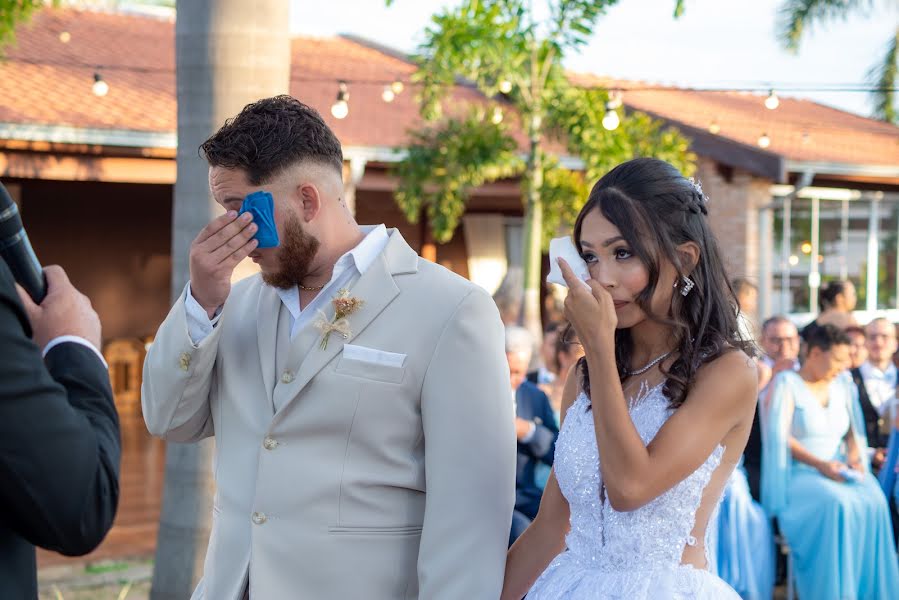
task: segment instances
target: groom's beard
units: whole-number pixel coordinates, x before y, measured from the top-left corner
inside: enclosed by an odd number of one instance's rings
[[[285,223],[284,229],[278,254],[278,267],[276,271],[270,273],[262,272],[262,279],[267,284],[280,289],[289,289],[300,284],[308,275],[310,266],[317,253],[320,243],[318,239],[305,231],[299,220],[295,215],[291,214]]]

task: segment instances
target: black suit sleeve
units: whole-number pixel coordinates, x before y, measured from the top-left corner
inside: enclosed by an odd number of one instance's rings
[[[0,363],[0,518],[5,526],[32,544],[68,555],[85,554],[98,546],[113,523],[118,499],[118,476],[121,450],[119,426],[107,372],[102,362],[91,349],[76,343],[63,343],[53,348],[43,361],[40,349],[30,340],[30,324],[15,290],[11,274],[4,262],[0,260],[0,347],[4,351]]]

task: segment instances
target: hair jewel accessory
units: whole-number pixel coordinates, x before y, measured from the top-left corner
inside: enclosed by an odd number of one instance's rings
[[[700,181],[696,180],[690,176],[689,181],[696,192],[704,202],[708,202],[708,197],[704,193],[702,189],[702,185]]]
[[[682,287],[680,291],[682,296],[686,297],[694,287],[695,285],[694,281],[690,278],[686,276],[682,276]]]

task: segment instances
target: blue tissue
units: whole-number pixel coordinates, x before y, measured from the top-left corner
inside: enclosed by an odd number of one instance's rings
[[[253,237],[258,241],[257,248],[270,248],[279,246],[279,239],[275,223],[273,197],[268,191],[258,191],[247,195],[240,209],[239,214],[250,212],[253,217],[253,222],[257,225],[258,229]]]

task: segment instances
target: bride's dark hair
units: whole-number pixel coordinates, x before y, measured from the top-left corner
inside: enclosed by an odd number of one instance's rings
[[[596,209],[618,229],[634,254],[648,271],[649,283],[634,300],[651,320],[673,326],[677,357],[664,373],[667,379],[664,391],[673,409],[682,404],[699,367],[731,350],[740,349],[752,355],[752,342],[741,338],[737,322],[738,303],[721,259],[717,243],[708,223],[707,200],[699,189],[673,166],[661,160],[650,158],[639,158],[621,164],[610,171],[595,184],[575,223],[574,240],[581,253],[581,230],[585,216]],[[658,284],[661,260],[668,260],[679,273],[668,314],[660,315],[652,313],[650,303]],[[632,340],[628,329],[617,329],[615,335],[615,356],[620,381],[626,379],[628,370],[640,365],[631,365]],[[676,246],[693,241],[700,249],[698,262],[692,270]],[[589,398],[590,384],[585,356],[577,363],[583,389]],[[681,276],[689,276],[695,285],[685,297],[680,293],[683,285]]]

